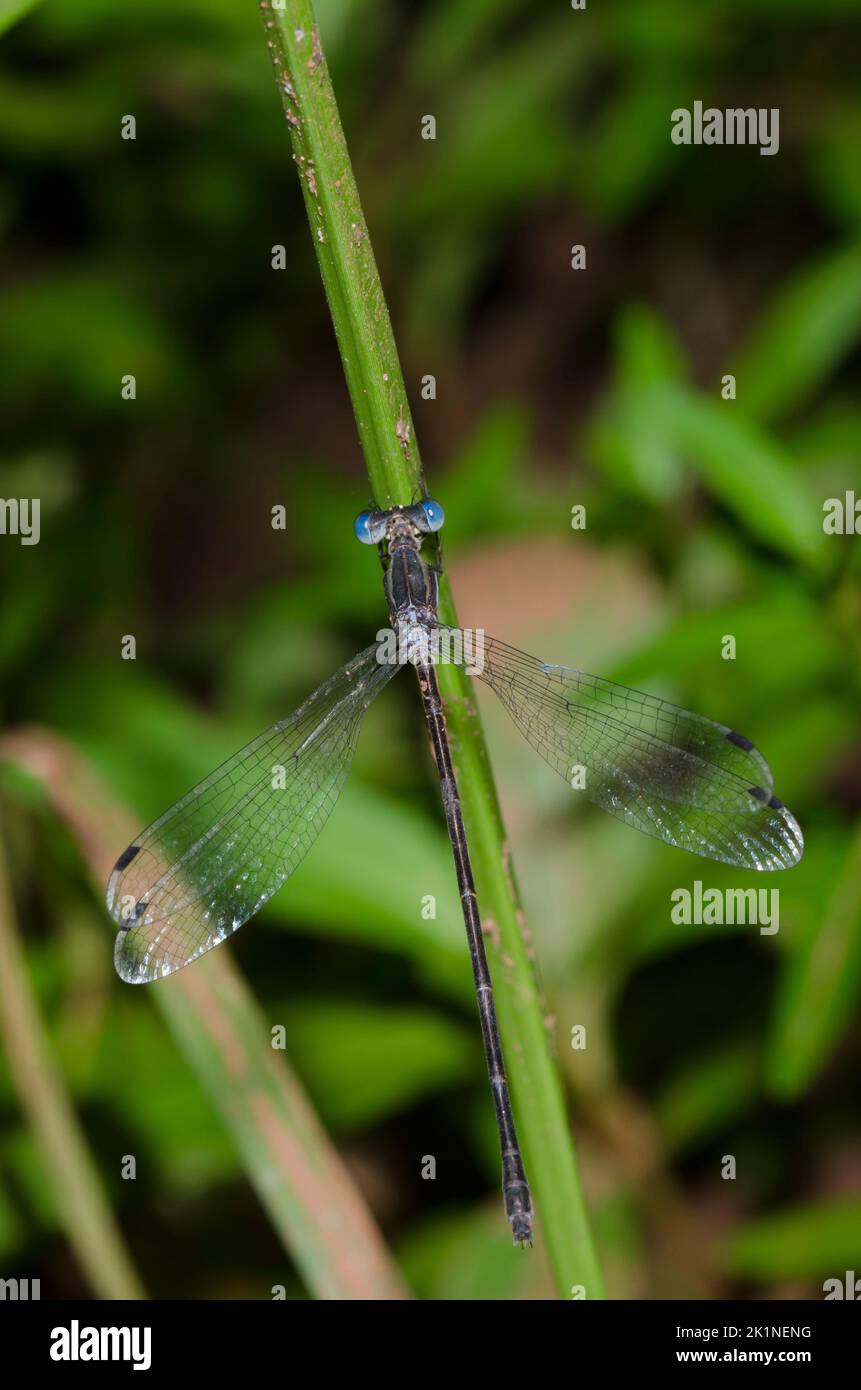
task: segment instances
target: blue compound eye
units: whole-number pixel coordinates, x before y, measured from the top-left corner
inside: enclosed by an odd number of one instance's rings
[[[386,535],[389,513],[378,510],[361,512],[354,522],[354,529],[356,537],[364,544],[375,545],[383,541]]]
[[[435,532],[442,528],[445,518],[444,510],[440,504],[434,500],[429,498],[422,501],[419,505],[424,517],[428,531]]]

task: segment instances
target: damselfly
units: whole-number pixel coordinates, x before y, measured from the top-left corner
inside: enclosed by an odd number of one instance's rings
[[[514,1124],[472,871],[435,668],[439,647],[470,654],[459,658],[496,692],[522,734],[555,771],[593,803],[646,834],[705,857],[747,869],[776,870],[794,866],[804,851],[800,828],[787,808],[775,797],[769,765],[748,739],[732,729],[658,699],[564,666],[544,663],[490,637],[477,644],[461,631],[440,626],[437,608],[438,570],[421,555],[422,539],[442,528],[441,505],[428,498],[412,506],[361,513],[354,526],[359,540],[379,546],[394,643],[380,641],[367,647],[318,688],[293,715],[260,735],[177,802],[122,852],[106,889],[109,910],[120,927],[115,944],[116,971],[129,983],[153,982],[177,971],[230,936],[264,904],[292,874],[324,827],[347,777],[364,711],[407,659],[414,665],[436,764],[472,961],[478,1009],[500,1141],[504,1204],[516,1244],[531,1242],[531,1201]]]

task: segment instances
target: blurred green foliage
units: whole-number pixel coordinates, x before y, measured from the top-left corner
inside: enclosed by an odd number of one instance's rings
[[[858,1247],[858,1001],[861,959],[858,537],[823,535],[822,502],[860,486],[861,107],[852,52],[861,32],[861,2],[621,0],[578,14],[521,0],[319,1],[318,11],[433,489],[447,507],[446,550],[461,617],[525,648],[668,696],[743,730],[764,749],[808,839],[803,864],[780,882],[780,931],[672,924],[669,893],[678,886],[754,887],[753,877],[675,853],[580,809],[491,708],[490,743],[613,1294],[710,1296],[787,1288],[815,1296]],[[0,8],[7,31],[0,85],[0,221],[3,243],[0,495],[42,498],[40,545],[1,538],[0,680],[5,723],[43,722],[71,737],[144,823],[374,634],[384,613],[377,571],[350,531],[368,490],[254,5],[221,0],[131,6],[70,0]],[[412,690],[402,677],[370,713],[343,803],[294,881],[236,941],[235,952],[319,1111],[353,1165],[418,1294],[427,1297],[549,1297],[540,1246],[529,1265],[511,1253],[495,1207],[496,1163],[456,894]],[[30,963],[49,1032],[135,1257],[155,1294],[265,1296],[274,1281],[303,1296],[243,1178],[238,1158],[148,997],[113,978],[108,927],[64,832],[15,779],[3,776],[2,815]],[[85,1292],[59,1234],[37,1153],[0,1067],[0,1254],[5,1268],[42,1276],[44,1294]],[[780,106],[781,153],[673,147],[668,114],[698,98],[719,106]],[[123,1152],[140,1156],[136,1185],[114,1179]],[[707,1271],[679,1264],[679,1248],[706,1252]],[[422,918],[416,888],[437,898],[436,920]],[[568,1047],[571,1026],[586,1022],[586,1052]],[[418,1177],[425,1153],[439,1159],[435,1184]],[[587,272],[570,270],[573,244],[587,245]],[[137,636],[137,661],[120,660],[122,634]],[[587,531],[570,530],[573,504],[587,506]],[[288,508],[287,534],[269,526],[276,503]],[[722,1155],[737,1156],[736,1182],[721,1181]],[[426,112],[437,116],[436,142],[418,136]],[[287,246],[287,271],[269,268],[275,243]],[[137,116],[137,140],[119,139],[124,114]],[[124,373],[137,376],[137,400],[120,398]],[[737,660],[720,660],[723,635],[736,636]],[[438,381],[434,402],[419,395],[427,372]],[[738,398],[722,399],[721,378],[732,372]],[[692,1236],[683,1248],[671,1236],[680,1218]]]

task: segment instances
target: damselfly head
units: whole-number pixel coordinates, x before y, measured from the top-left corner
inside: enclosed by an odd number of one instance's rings
[[[364,544],[378,544],[390,536],[390,529],[394,523],[405,522],[417,532],[428,534],[439,531],[444,523],[445,515],[441,504],[430,498],[425,498],[419,503],[405,507],[397,507],[386,510],[365,511],[359,514],[354,523],[355,536]]]

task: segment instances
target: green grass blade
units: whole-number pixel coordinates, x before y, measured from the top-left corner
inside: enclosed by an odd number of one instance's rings
[[[795,947],[786,961],[778,995],[773,1030],[767,1061],[766,1080],[773,1093],[784,1100],[795,1099],[806,1089],[830,1057],[853,1016],[861,986],[861,830],[851,842],[829,898],[804,940]]]
[[[308,0],[284,0],[283,9],[263,0],[260,4],[321,274],[326,292],[375,500],[382,507],[412,502],[420,477],[420,459],[391,325],[356,186],[314,11]],[[573,1285],[583,1285],[589,1298],[603,1296],[603,1283],[592,1240],[566,1115],[560,1079],[551,1058],[515,881],[471,682],[460,668],[441,667],[439,673],[495,986],[496,1003],[525,1161],[560,1295],[569,1299]],[[442,579],[439,611],[444,622],[457,623],[448,580]]]
[[[362,1198],[309,1103],[284,1054],[272,1048],[269,1029],[227,950],[213,953],[150,992],[232,1136],[247,1173],[278,1234],[316,1297],[327,1299],[393,1300],[409,1295]],[[0,743],[0,755],[37,778],[79,847],[101,894],[118,845],[133,838],[138,820],[116,804],[86,763],[58,736],[37,730],[18,730]]]
[[[42,0],[0,0],[0,34],[4,33],[39,5]]]
[[[90,1151],[43,1030],[38,1007],[31,988],[25,958],[16,923],[3,846],[0,841],[0,1030],[12,1079],[43,1156],[45,1167],[63,1226],[95,1296],[105,1299],[141,1299],[147,1296],[113,1218],[97,1166]]]

